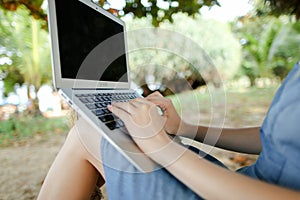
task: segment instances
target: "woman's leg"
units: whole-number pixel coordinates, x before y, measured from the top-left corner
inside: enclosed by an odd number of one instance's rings
[[[101,134],[89,126],[84,120],[80,119],[71,130],[67,138],[65,143],[51,167],[39,194],[38,200],[50,199],[61,200],[70,199],[74,200],[79,199],[89,199],[94,188],[100,172],[99,180],[104,184],[104,173],[103,166],[107,177],[106,185],[108,197],[112,199],[142,199],[146,200],[159,199],[167,200],[168,199],[184,199],[197,200],[201,198],[165,170],[159,169],[147,174],[142,173],[138,170],[130,163],[109,143],[105,140],[101,140]]]
[[[154,200],[201,200],[203,199],[178,180],[171,174],[166,170],[162,168],[153,171],[149,173],[144,173],[140,171],[136,168],[124,157],[107,141],[104,138],[101,143],[101,147],[103,167],[105,172],[106,178],[106,191],[108,199],[117,200],[129,199],[132,200]]]
[[[138,170],[107,141],[104,138],[101,143],[101,157],[106,178],[106,191],[108,199],[119,200],[127,199],[134,200],[141,200],[139,199],[148,200],[183,200],[181,199],[190,200],[199,200],[203,199],[200,197],[171,174],[163,168],[159,168],[149,173],[143,173]],[[193,147],[187,147],[187,149],[197,154],[202,158],[204,158],[217,165],[225,167],[222,163],[213,157]]]
[[[104,180],[101,175],[104,175],[100,157],[100,152],[101,134],[92,128],[84,120],[80,119],[75,124],[75,126],[71,129],[63,146],[53,163],[46,177],[38,197],[39,200],[43,200],[47,199],[52,200],[60,200],[70,199],[74,200],[79,199],[88,199],[93,191],[99,175],[99,182],[103,184]]]

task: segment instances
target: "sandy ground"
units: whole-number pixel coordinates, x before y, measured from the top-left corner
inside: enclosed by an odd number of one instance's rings
[[[36,199],[39,190],[41,186],[43,180],[52,162],[59,150],[65,138],[65,135],[61,134],[59,135],[54,135],[50,138],[45,141],[35,142],[37,143],[28,145],[24,146],[18,147],[0,148],[0,200],[25,200]]]
[[[3,148],[0,149],[0,200],[27,200],[36,199],[43,180],[51,164],[63,143],[66,136],[65,134],[56,134],[42,140],[26,146]],[[255,160],[256,156],[247,156],[235,154],[234,153],[221,151],[214,149],[211,153],[215,155],[231,168],[235,169],[245,164],[250,164]]]

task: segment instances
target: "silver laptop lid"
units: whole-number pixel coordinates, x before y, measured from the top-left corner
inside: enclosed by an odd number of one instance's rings
[[[129,88],[130,84],[129,80],[129,69],[127,55],[127,49],[125,31],[125,23],[115,16],[104,10],[90,0],[48,0],[48,6],[49,28],[51,43],[51,48],[53,75],[54,84],[56,88]]]

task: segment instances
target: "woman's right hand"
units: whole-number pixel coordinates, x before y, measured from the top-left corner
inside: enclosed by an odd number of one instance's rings
[[[161,108],[163,112],[163,114],[167,119],[164,128],[167,133],[176,135],[178,132],[182,121],[180,117],[174,107],[171,100],[162,96],[159,92],[155,92],[146,97],[146,99],[155,104]]]

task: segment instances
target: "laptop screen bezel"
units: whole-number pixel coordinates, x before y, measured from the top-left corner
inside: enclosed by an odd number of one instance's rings
[[[76,0],[83,3],[103,15],[104,15],[122,26],[124,30],[125,54],[126,61],[127,77],[128,81],[126,82],[99,81],[92,80],[74,79],[64,78],[62,77],[60,56],[57,25],[56,7],[55,2],[58,0],[48,0],[48,22],[50,37],[52,66],[53,82],[55,88],[71,88],[75,89],[80,88],[96,89],[101,88],[117,88],[115,89],[130,88],[130,73],[128,59],[128,54],[126,32],[126,27],[124,22],[120,19],[108,12],[103,9],[98,5],[94,3],[90,0]]]

